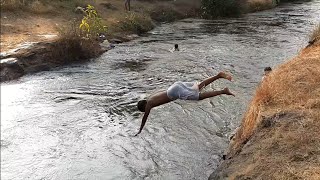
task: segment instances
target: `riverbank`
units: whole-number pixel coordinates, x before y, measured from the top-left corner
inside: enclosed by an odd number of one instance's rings
[[[110,48],[99,48],[98,43],[93,43],[92,49],[86,48],[87,46],[78,47],[73,49],[82,49],[81,52],[85,52],[85,56],[81,54],[74,57],[66,56],[72,47],[58,46],[61,42],[61,34],[75,22],[80,22],[84,14],[76,10],[76,7],[86,7],[87,4],[92,4],[102,18],[102,22],[107,26],[106,38],[113,43],[119,43],[131,40],[152,29],[159,23],[164,22],[169,22],[190,17],[201,17],[201,1],[191,0],[179,0],[171,2],[167,1],[140,1],[132,2],[131,12],[125,11],[123,2],[114,0],[106,2],[102,0],[92,1],[90,0],[82,1],[73,0],[68,2],[60,2],[28,1],[22,4],[18,1],[6,1],[1,7],[1,42],[0,46],[1,50],[1,82],[16,79],[26,74],[48,69],[70,63],[81,61],[85,58],[93,58],[98,56]],[[245,8],[245,12],[251,12],[274,7],[271,0],[246,0],[241,2]],[[62,59],[61,63],[56,59]],[[41,53],[41,56],[37,55],[32,55]],[[61,43],[66,45],[66,42]],[[61,57],[57,56],[59,53]]]
[[[320,149],[320,134],[319,134],[320,122],[320,25],[310,38],[309,45],[300,52],[298,56],[274,69],[271,74],[266,77],[257,88],[254,96],[245,114],[240,127],[231,141],[225,159],[215,172],[210,176],[209,180],[222,179],[320,179]]]
[[[68,2],[61,2],[29,1],[22,5],[19,1],[5,1],[1,8],[1,75],[1,82],[16,79],[26,74],[48,69],[70,63],[74,63],[96,57],[100,55],[111,47],[109,43],[115,44],[131,40],[148,31],[155,27],[157,23],[173,21],[179,19],[198,16],[200,5],[198,1],[182,1],[168,2],[158,1],[154,2],[144,1],[132,2],[131,7],[131,11],[125,11],[123,2],[114,0],[106,2],[102,0],[94,1],[89,0],[83,1],[72,0]],[[109,42],[100,44],[96,41],[86,42],[78,38],[78,44],[75,37],[68,37],[73,35],[67,32],[74,27],[78,27],[84,15],[78,7],[86,7],[87,3],[93,5],[102,19],[102,24],[107,26],[105,37]],[[72,43],[75,47],[68,45]]]
[[[89,4],[94,6],[102,20],[102,23],[107,26],[107,30],[106,34],[108,38],[119,38],[128,36],[134,34],[140,34],[151,30],[158,22],[170,22],[179,19],[190,17],[199,17],[199,13],[201,5],[199,1],[191,0],[183,0],[172,2],[154,1],[156,2],[144,1],[139,1],[131,3],[131,11],[125,11],[123,1],[111,0],[107,2],[100,0],[93,1],[89,0],[82,1],[76,0],[72,0],[69,2],[55,2],[29,1],[34,3],[18,4],[20,3],[13,1],[12,4],[2,5],[1,10],[1,52],[13,49],[23,42],[37,42],[45,40],[58,38],[59,31],[63,30],[75,22],[79,24],[84,14],[76,7],[85,7]]]

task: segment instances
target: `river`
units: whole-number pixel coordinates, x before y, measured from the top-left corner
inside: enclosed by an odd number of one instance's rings
[[[284,4],[274,9],[250,14],[237,18],[214,20],[187,19],[159,26],[142,37],[127,43],[120,44],[100,57],[85,64],[78,64],[25,76],[16,81],[1,84],[1,180],[14,179],[64,179],[119,179],[123,180],[154,179],[174,180],[183,179],[207,179],[217,166],[229,142],[228,138],[234,129],[240,124],[241,118],[254,91],[262,76],[264,67],[269,66],[274,67],[293,57],[307,44],[309,35],[320,20],[320,0],[308,2]],[[143,113],[137,112],[136,105],[137,101],[159,90],[164,90],[176,81],[199,81],[225,70],[233,75],[233,82],[217,80],[205,90],[218,90],[228,86],[237,97],[221,96],[196,102],[190,101],[176,101],[159,107],[152,110],[143,132],[137,137],[132,136],[138,131]],[[171,52],[175,43],[179,44],[181,51]]]

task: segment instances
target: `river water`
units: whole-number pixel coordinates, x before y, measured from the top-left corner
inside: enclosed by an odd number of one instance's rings
[[[320,0],[310,2],[285,4],[271,10],[249,14],[243,17],[210,21],[194,19],[186,19],[178,22],[162,25],[136,40],[118,45],[98,58],[86,64],[75,65],[26,76],[16,81],[1,84],[1,179],[109,179],[163,179],[167,180],[190,179],[206,179],[217,166],[222,154],[228,143],[228,137],[238,125],[257,84],[261,79],[264,67],[269,66],[273,67],[296,55],[308,43],[308,35],[319,21],[320,15]],[[133,137],[140,125],[142,114],[135,109],[137,101],[155,92],[165,89],[175,81],[199,81],[221,71],[227,71],[233,75],[234,81],[217,80],[205,90],[220,89],[228,86],[237,97],[221,96],[197,102],[187,101],[176,101],[159,107],[152,110],[143,132],[137,137]],[[180,52],[171,51],[175,43],[180,44]]]

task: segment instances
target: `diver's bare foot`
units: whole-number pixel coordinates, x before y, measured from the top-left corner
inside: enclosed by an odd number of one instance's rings
[[[235,96],[233,93],[232,94],[228,88],[224,88],[224,90],[223,88],[224,94],[229,95]]]
[[[226,79],[230,81],[232,80],[232,76],[226,73],[222,72],[221,71],[218,75],[222,78]]]

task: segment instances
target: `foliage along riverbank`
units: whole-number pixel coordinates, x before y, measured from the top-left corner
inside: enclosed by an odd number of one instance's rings
[[[300,52],[298,56],[276,68],[266,77],[257,88],[254,96],[245,114],[240,127],[231,141],[225,159],[215,172],[210,176],[209,180],[224,179],[305,179],[315,180],[320,178],[320,134],[319,134],[320,122],[320,23],[310,38],[309,45]]]
[[[125,11],[123,2],[112,0],[107,2],[100,0],[93,1],[89,0],[53,1],[31,1],[2,0],[1,5],[1,82],[16,79],[26,74],[48,69],[70,63],[83,62],[89,59],[97,57],[107,50],[111,48],[113,44],[119,43],[130,40],[154,28],[157,23],[162,22],[168,22],[188,17],[196,17],[200,4],[196,1],[191,0],[174,2],[150,1],[139,1],[132,4],[131,11]],[[29,43],[31,46],[19,48],[19,45],[26,42],[41,42],[39,43]],[[88,4],[94,5],[94,13],[88,14]],[[48,39],[42,38],[49,35],[55,38]],[[100,44],[106,39],[110,42]]]
[[[100,55],[107,50],[100,45],[98,34],[103,34],[105,38],[115,43],[127,41],[154,28],[158,23],[175,21],[176,20],[190,17],[207,18],[214,18],[228,16],[238,16],[240,14],[274,7],[273,0],[228,0],[224,1],[220,0],[189,0],[163,1],[136,1],[131,4],[131,11],[125,11],[123,2],[112,0],[106,2],[102,0],[76,0],[64,1],[30,0],[23,1],[13,0],[1,0],[1,60],[1,82],[16,79],[26,74],[76,62],[82,62]],[[98,14],[96,18],[100,22],[91,24],[88,30],[91,34],[90,38],[82,33],[78,33],[77,28],[86,15],[88,17],[87,4],[92,4]],[[9,50],[15,49],[19,44],[26,42],[41,42],[33,44],[27,48],[18,49],[10,52]],[[49,39],[43,38],[48,34],[53,34],[55,38]],[[106,28],[97,30],[97,25]],[[96,37],[93,37],[92,31],[94,31]]]

